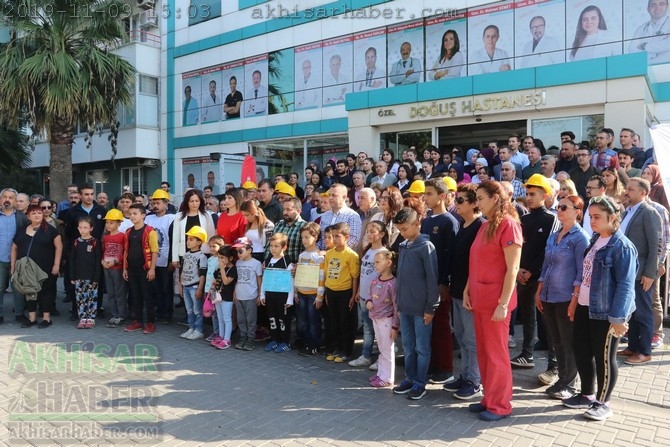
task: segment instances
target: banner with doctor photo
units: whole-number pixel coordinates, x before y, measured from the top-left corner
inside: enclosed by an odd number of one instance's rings
[[[423,21],[416,21],[418,22],[407,23],[394,26],[388,28],[388,45],[387,49],[388,55],[388,86],[410,85],[419,83],[424,81],[424,36]]]
[[[354,35],[354,92],[372,90],[387,87],[386,64],[386,29],[382,28],[359,33]]]
[[[311,44],[300,46],[294,48],[295,73],[295,110],[299,110],[312,109],[321,107],[322,83],[322,42],[317,42]]]
[[[467,30],[466,13],[462,12],[453,16],[430,19],[426,21],[425,31],[426,49],[426,81],[434,81],[467,76]]]
[[[242,60],[225,64],[221,67],[222,87],[222,94],[224,102],[224,106],[236,107],[241,97],[241,105],[239,106],[238,113],[235,113],[233,108],[228,114],[224,109],[223,119],[232,119],[241,117],[244,103],[245,79],[244,65]],[[235,93],[232,93],[233,84],[235,88]]]
[[[323,83],[323,106],[329,106],[343,104],[345,95],[353,91],[353,86],[352,82],[353,74],[353,40],[352,36],[344,36],[339,38],[328,40],[323,42],[323,57],[322,61],[323,71],[322,75]]]
[[[622,0],[566,0],[566,62],[577,61],[622,54],[622,32],[623,28],[622,13]]]
[[[245,91],[243,93],[244,98],[243,107],[245,117],[262,116],[267,115],[268,107],[268,61],[267,54],[262,55],[246,59],[244,66]]]
[[[667,0],[624,0],[624,53],[630,53],[646,51],[648,56],[648,63],[652,65],[670,62],[670,15]]]
[[[472,75],[507,71],[514,68],[514,3],[509,0],[503,3],[484,8],[472,9],[468,10],[468,74]]]
[[[221,121],[223,118],[223,104],[225,97],[223,94],[221,66],[202,70],[201,81],[202,96],[201,111],[201,124],[207,124]]]
[[[515,4],[515,68],[528,68],[556,64],[565,62],[565,0],[518,0]]]
[[[189,73],[182,75],[182,90],[180,105],[180,109],[182,113],[182,126],[192,126],[200,123],[201,83],[200,71]]]

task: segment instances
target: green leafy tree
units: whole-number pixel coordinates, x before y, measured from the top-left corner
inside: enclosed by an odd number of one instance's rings
[[[131,82],[134,78],[135,71],[132,64],[111,52],[127,39],[120,14],[130,10],[128,5],[116,0],[0,0],[0,18],[10,29],[10,41],[0,47],[0,121],[9,128],[17,128],[24,117],[35,135],[46,135],[50,150],[50,173],[52,195],[56,199],[63,199],[72,177],[72,146],[77,122],[89,129],[93,128],[99,123],[112,124],[116,122],[116,104],[127,104],[132,100]]]

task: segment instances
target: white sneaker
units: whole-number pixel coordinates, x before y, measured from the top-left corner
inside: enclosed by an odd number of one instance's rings
[[[375,362],[369,366],[369,370],[373,371],[377,371],[378,369],[378,363],[377,361]]]
[[[517,344],[513,336],[511,335],[509,335],[508,343],[508,347],[510,348],[514,348],[518,345]]]
[[[180,335],[181,338],[187,339],[193,334],[194,330],[189,328],[188,330]]]
[[[348,363],[349,366],[354,367],[370,366],[372,362],[371,361],[371,360],[361,355],[361,356],[349,362]]]
[[[196,330],[193,330],[191,334],[187,337],[185,337],[189,340],[195,340],[199,339],[204,338],[204,334],[203,333]]]

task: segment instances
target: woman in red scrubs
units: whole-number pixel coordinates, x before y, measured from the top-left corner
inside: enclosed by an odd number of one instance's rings
[[[516,307],[517,300],[515,287],[523,239],[521,228],[515,208],[500,183],[489,180],[481,183],[477,189],[477,205],[487,220],[480,228],[470,251],[469,272],[468,282],[463,293],[463,306],[474,312],[474,321],[478,361],[484,390],[484,396],[481,402],[469,406],[469,411],[479,413],[479,418],[485,421],[495,421],[511,415],[512,375],[509,359],[508,337],[511,311]]]

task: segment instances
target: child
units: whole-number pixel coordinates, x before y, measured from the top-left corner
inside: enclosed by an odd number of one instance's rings
[[[221,247],[225,245],[225,242],[223,237],[216,235],[209,239],[208,243],[211,255],[207,261],[207,269],[204,288],[205,291],[211,291],[214,281],[214,273],[219,267],[219,263],[218,252]],[[213,332],[206,339],[206,341],[212,343],[220,335],[218,332],[218,326],[213,323]],[[216,321],[216,316],[212,314],[212,322]]]
[[[152,334],[155,330],[154,316],[155,305],[150,282],[154,280],[159,249],[157,232],[151,226],[145,225],[144,220],[146,213],[145,206],[138,204],[132,204],[129,208],[129,217],[133,225],[126,230],[126,240],[123,277],[127,281],[133,300],[133,312],[136,319],[123,330],[129,332],[142,329],[144,334]],[[143,324],[143,315],[146,303],[146,324]]]
[[[186,239],[187,250],[184,255],[181,268],[181,275],[180,282],[182,285],[189,329],[180,335],[181,339],[196,340],[204,337],[203,330],[203,304],[205,285],[205,281],[208,265],[207,257],[201,250],[202,245],[207,241],[207,233],[202,227],[195,225],[189,231],[185,233]]]
[[[326,300],[321,308],[321,313],[323,321],[323,330],[322,351],[327,355],[333,352],[334,335],[331,326],[330,309],[327,300]],[[325,249],[323,253],[333,248],[332,225],[325,227],[323,235],[323,241]],[[328,195],[324,196],[327,204]]]
[[[332,231],[333,227],[332,224],[324,229],[324,246],[326,251],[332,249],[334,246]]]
[[[288,309],[293,305],[294,297],[293,282],[292,278],[290,278],[290,292],[281,292],[266,290],[267,288],[265,281],[262,282],[260,295],[260,301],[261,305],[267,305],[271,334],[271,341],[265,346],[265,351],[272,351],[279,353],[290,351],[291,325],[291,316]],[[264,263],[265,269],[286,269],[290,270],[293,266],[287,259],[284,253],[288,244],[288,238],[286,234],[280,233],[275,233],[269,240],[270,257],[268,257]]]
[[[349,362],[349,366],[355,367],[370,366],[375,335],[373,324],[369,316],[366,304],[370,291],[370,285],[373,279],[377,278],[379,274],[375,269],[375,255],[388,244],[388,234],[386,226],[381,221],[370,221],[366,227],[365,238],[368,245],[364,248],[361,260],[361,268],[359,294],[356,300],[359,304],[359,310],[363,325],[364,340],[361,356]]]
[[[234,300],[237,313],[237,319],[240,332],[240,341],[236,344],[235,348],[240,350],[251,351],[255,348],[254,340],[256,331],[257,312],[258,302],[260,299],[260,295],[262,272],[262,264],[257,260],[252,258],[252,243],[248,238],[244,237],[236,239],[233,248],[237,249],[239,259],[236,264],[238,279],[235,289],[234,296]]]
[[[123,270],[124,248],[126,241],[126,234],[120,232],[119,228],[124,218],[122,213],[119,210],[113,209],[106,213],[105,219],[105,228],[107,233],[102,237],[102,247],[103,255],[102,264],[107,292],[110,303],[110,311],[112,316],[106,327],[111,328],[116,328],[125,324],[127,301],[127,285],[123,278]]]
[[[223,246],[217,251],[218,267],[214,274],[213,292],[219,291],[223,300],[215,303],[219,337],[214,339],[210,344],[219,349],[228,349],[231,345],[233,300],[235,287],[237,282],[237,270],[234,263],[235,253],[233,249],[229,246]]]
[[[76,327],[80,329],[87,329],[95,327],[95,320],[97,308],[98,283],[101,269],[102,251],[98,242],[91,234],[93,227],[93,219],[87,216],[80,219],[77,226],[80,236],[75,240],[70,259],[70,274],[71,282],[75,287],[75,293],[78,311],[79,322]]]
[[[298,264],[318,265],[319,269],[319,282],[318,287],[314,289],[301,287],[296,287],[297,295],[297,300],[300,316],[298,321],[302,326],[300,331],[305,337],[305,347],[301,350],[299,354],[305,356],[313,356],[318,354],[318,349],[321,339],[321,329],[322,319],[320,311],[322,308],[325,289],[325,260],[322,252],[319,251],[316,245],[320,235],[320,229],[319,225],[313,222],[308,222],[300,229],[301,239],[305,249],[299,256],[298,260]]]
[[[392,273],[393,261],[393,252],[383,248],[376,252],[374,259],[374,266],[379,276],[371,281],[368,296],[365,300],[365,304],[373,323],[379,346],[378,373],[370,378],[370,386],[378,388],[392,386],[394,381],[395,349],[394,341],[398,334],[399,322],[399,316],[397,307],[396,280]]]
[[[354,332],[357,321],[357,312],[354,311],[355,299],[358,293],[358,280],[360,271],[358,254],[347,245],[350,234],[350,226],[342,221],[331,226],[331,231],[334,247],[326,252],[325,259],[327,272],[325,281],[326,295],[331,323],[331,329],[334,336],[334,351],[327,356],[327,360],[342,363],[350,360],[354,342]]]
[[[429,240],[428,236],[420,233],[420,223],[417,212],[412,209],[405,207],[398,212],[393,220],[405,241],[400,244],[397,278],[397,306],[400,313],[400,321],[405,363],[405,379],[397,386],[392,389],[395,394],[407,394],[410,399],[417,400],[426,395],[425,386],[427,382],[427,373],[431,352],[432,320],[439,301],[437,256],[433,245]]]

